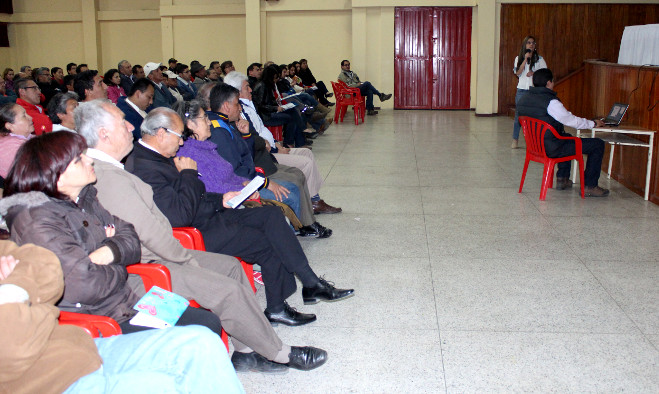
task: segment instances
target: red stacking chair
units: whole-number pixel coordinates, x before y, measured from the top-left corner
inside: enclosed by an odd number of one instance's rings
[[[335,117],[334,118],[335,123],[342,122],[349,106],[353,107],[355,123],[357,126],[360,118],[364,123],[365,107],[365,102],[358,88],[350,88],[344,83],[331,81],[336,101]]]
[[[277,141],[283,141],[283,126],[279,125],[281,126],[266,126],[267,128],[272,134],[276,142]]]
[[[553,187],[553,177],[555,164],[571,160],[577,160],[579,164],[579,168],[581,197],[585,199],[584,188],[584,164],[582,150],[582,143],[580,138],[560,136],[556,130],[546,122],[533,118],[520,115],[519,119],[524,135],[526,143],[526,155],[525,162],[519,189],[520,194],[523,187],[528,166],[530,161],[541,163],[544,165],[543,177],[540,195],[540,200],[545,200],[548,188]],[[558,158],[549,158],[546,154],[544,144],[544,136],[546,132],[552,132],[557,139],[570,140],[575,140],[575,155]]]

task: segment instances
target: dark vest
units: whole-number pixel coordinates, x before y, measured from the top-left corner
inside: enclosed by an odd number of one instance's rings
[[[538,119],[549,123],[561,135],[570,135],[565,133],[563,124],[559,122],[548,114],[547,109],[551,100],[558,99],[556,92],[545,87],[531,87],[527,93],[522,96],[517,105],[517,109],[518,116],[526,116]],[[553,134],[549,131],[544,134],[544,143],[546,152],[549,157],[554,157],[556,152],[568,141],[556,139]]]

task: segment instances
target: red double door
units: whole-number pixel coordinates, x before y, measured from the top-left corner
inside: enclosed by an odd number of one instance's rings
[[[468,7],[396,7],[395,12],[395,69],[394,106],[398,109],[470,109],[471,50],[471,29],[472,9]]]

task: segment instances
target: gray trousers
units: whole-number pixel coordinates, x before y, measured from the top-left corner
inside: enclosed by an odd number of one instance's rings
[[[297,186],[300,191],[300,215],[299,219],[303,226],[307,226],[312,224],[316,221],[314,216],[312,203],[310,199],[309,189],[306,184],[306,178],[303,172],[299,168],[291,167],[281,164],[277,164],[278,172],[268,177],[275,181],[280,180],[292,182]]]
[[[209,309],[220,318],[222,326],[232,338],[234,348],[238,351],[243,351],[250,348],[270,360],[274,359],[284,345],[266,318],[254,294],[250,284],[238,260],[230,256],[193,250],[188,250],[199,264],[199,268],[189,264],[182,264],[160,261],[153,261],[164,265],[169,269],[172,277],[172,288],[174,292],[186,298],[195,300],[202,306]],[[139,295],[144,293],[143,287]]]

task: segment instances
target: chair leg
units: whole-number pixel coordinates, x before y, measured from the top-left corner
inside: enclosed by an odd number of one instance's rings
[[[355,125],[358,125],[359,123],[358,118],[359,120],[359,109],[358,105],[353,105],[354,119]]]
[[[545,163],[544,167],[542,184],[541,189],[540,197],[539,199],[543,201],[545,200],[548,188],[551,183],[551,179],[553,172],[553,163]]]
[[[523,186],[525,181],[525,178],[529,164],[530,161],[527,156],[525,162],[521,179],[518,193],[522,193]]]
[[[334,123],[337,124],[339,123],[339,118],[340,108],[341,108],[340,104],[337,104],[335,108]]]
[[[583,155],[581,158],[577,160],[579,164],[580,184],[581,199],[585,199],[584,180],[584,164]]]

